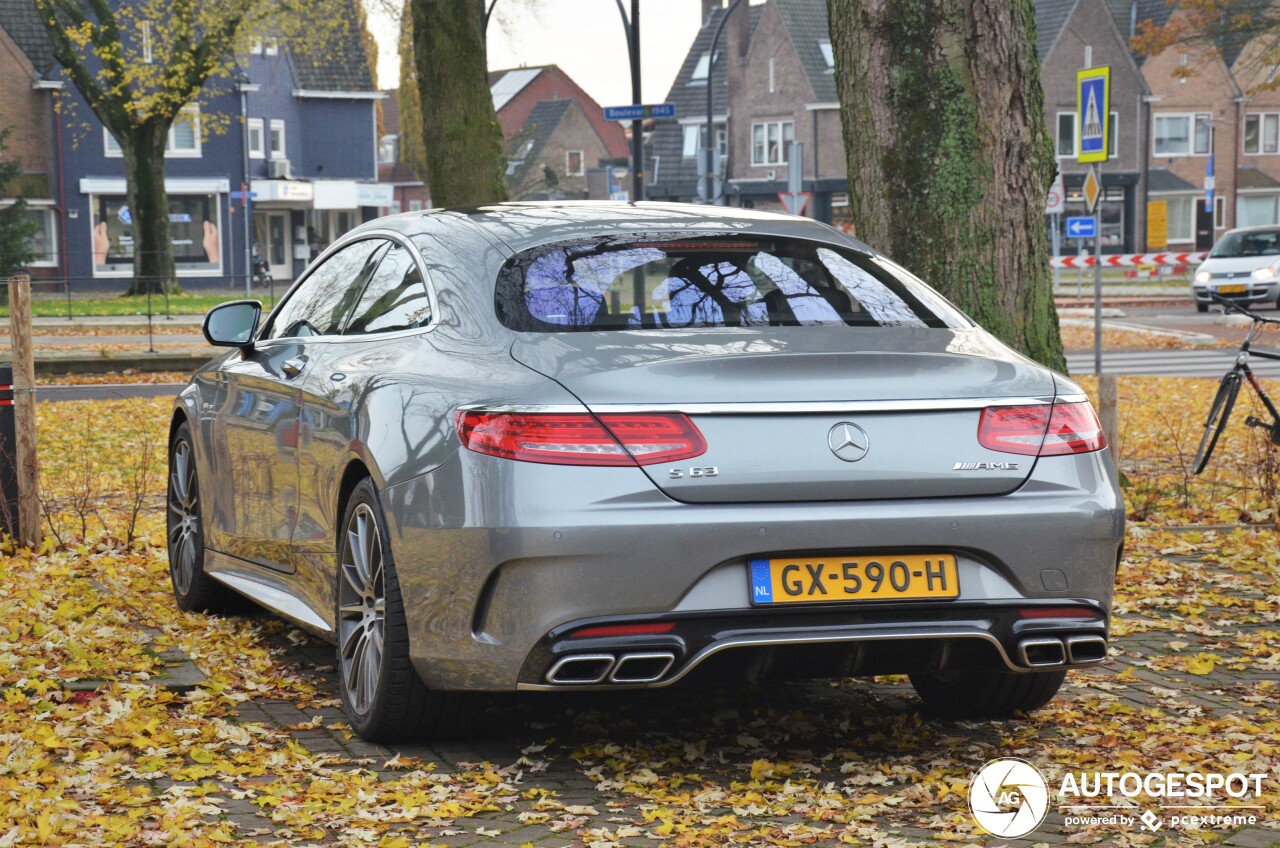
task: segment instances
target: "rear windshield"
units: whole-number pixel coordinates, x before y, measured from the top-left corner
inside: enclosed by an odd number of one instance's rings
[[[1256,256],[1280,256],[1280,230],[1267,230],[1263,231],[1238,232],[1225,234],[1213,248],[1210,256],[1214,258],[1232,258]]]
[[[497,316],[508,328],[528,332],[558,332],[579,330],[674,329],[773,326],[823,326],[955,328],[973,325],[936,293],[896,265],[878,258],[809,241],[777,238],[699,237],[680,239],[631,237],[587,239],[542,246],[516,255],[505,264],[499,276],[496,297]]]

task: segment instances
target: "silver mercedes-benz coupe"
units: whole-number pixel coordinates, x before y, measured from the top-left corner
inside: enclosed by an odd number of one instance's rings
[[[908,675],[926,705],[939,715],[1000,717],[1038,708],[1054,696],[1069,668],[1103,662],[1125,515],[1096,414],[1078,385],[1008,349],[902,267],[865,245],[814,221],[737,209],[671,204],[516,204],[394,215],[358,227],[322,253],[264,320],[256,301],[226,303],[207,314],[204,333],[228,354],[200,369],[179,396],[171,423],[168,519],[172,585],[181,608],[217,610],[240,594],[336,644],[342,701],[355,731],[373,741],[450,734],[466,714],[470,692],[662,688],[685,680]]]

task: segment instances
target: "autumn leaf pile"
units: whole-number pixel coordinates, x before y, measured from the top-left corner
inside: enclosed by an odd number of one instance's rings
[[[389,848],[498,839],[603,847],[666,843],[679,846],[858,844],[888,847],[956,842],[996,845],[976,829],[965,801],[972,772],[997,756],[1022,756],[1054,780],[1069,771],[1216,770],[1280,775],[1280,558],[1274,530],[1274,490],[1254,465],[1269,449],[1242,426],[1243,404],[1203,478],[1187,473],[1214,381],[1123,378],[1120,455],[1133,522],[1116,593],[1115,659],[1107,666],[1072,674],[1058,699],[1028,718],[1000,723],[953,723],[927,717],[902,679],[708,688],[497,704],[481,720],[486,755],[440,757],[434,748],[412,747],[374,757],[357,750],[312,750],[308,742],[319,730],[355,745],[337,714],[332,680],[296,662],[295,648],[317,647],[310,637],[268,615],[215,616],[181,613],[172,601],[163,546],[164,447],[170,406],[168,400],[46,404],[39,408],[49,534],[37,551],[5,548],[0,573],[0,845],[381,845]],[[1032,839],[1075,843],[1200,845],[1222,839],[1222,833],[1066,828],[1050,821]],[[195,661],[206,681],[183,693],[163,685],[178,654]],[[244,720],[250,705],[295,704],[306,722]],[[1280,795],[1274,782],[1259,803],[1259,828],[1280,826]],[[233,814],[247,807],[260,814],[255,828]],[[125,532],[140,497],[146,507]]]

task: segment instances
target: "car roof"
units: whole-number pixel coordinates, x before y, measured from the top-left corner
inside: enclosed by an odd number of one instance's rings
[[[460,208],[447,208],[397,214],[372,221],[359,228],[389,228],[411,235],[420,231],[428,219],[434,224],[451,224],[461,227],[477,227],[515,252],[549,242],[625,232],[660,232],[677,230],[684,234],[737,232],[747,234],[805,238],[831,242],[871,253],[872,249],[839,231],[813,220],[752,209],[664,202],[572,201],[511,202]]]

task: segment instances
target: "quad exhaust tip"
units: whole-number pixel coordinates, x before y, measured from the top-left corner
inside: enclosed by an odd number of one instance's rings
[[[1066,664],[1066,650],[1062,641],[1058,639],[1046,638],[1042,639],[1027,639],[1019,643],[1018,648],[1019,657],[1023,665],[1035,668],[1061,667]]]
[[[1023,666],[1034,668],[1049,668],[1067,666],[1093,665],[1104,662],[1109,654],[1105,637],[1095,635],[1068,636],[1064,639],[1050,638],[1026,639],[1018,644],[1018,656]]]
[[[673,652],[646,652],[626,654],[616,657],[610,654],[583,654],[564,657],[557,661],[546,674],[546,681],[559,685],[588,685],[606,683],[631,685],[653,683],[663,678],[674,664],[675,656]]]
[[[1100,663],[1107,659],[1108,652],[1106,640],[1100,636],[1076,636],[1067,638],[1065,643],[1069,662],[1073,665],[1084,665]]]
[[[635,684],[656,682],[664,676],[674,663],[674,654],[669,652],[626,654],[621,657],[609,676],[610,683]]]
[[[602,683],[609,674],[615,663],[615,658],[609,654],[585,654],[565,657],[556,662],[545,676],[548,682],[555,684],[572,684],[581,685]]]

